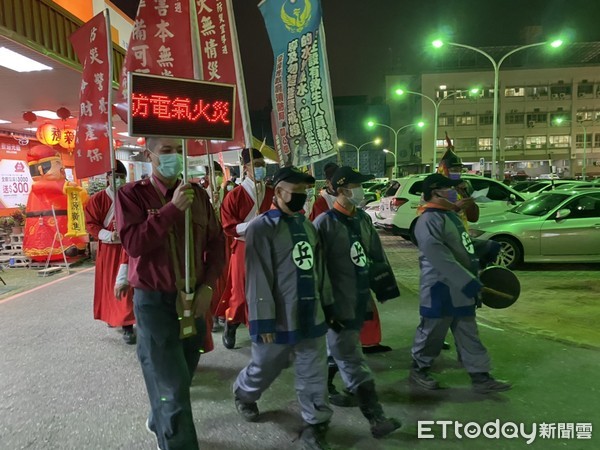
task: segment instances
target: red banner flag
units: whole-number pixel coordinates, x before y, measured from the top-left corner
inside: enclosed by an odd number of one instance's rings
[[[208,152],[205,146],[205,141],[194,141],[189,144],[190,155],[203,155],[209,153],[214,154],[223,151],[233,150],[251,146],[252,138],[244,81],[238,42],[231,0],[196,0],[196,10],[200,44],[199,53],[202,71],[202,80],[236,85],[237,94],[234,123],[234,139],[230,141],[210,141]]]
[[[118,115],[126,122],[128,103],[127,72],[136,72],[189,79],[194,79],[194,65],[192,49],[190,13],[189,0],[173,1],[167,1],[140,0],[124,63],[121,81],[121,97],[117,106]]]
[[[106,18],[104,13],[100,13],[86,23],[70,36],[70,40],[77,55],[83,66],[82,81],[80,91],[80,108],[74,155],[75,170],[78,178],[84,178],[105,173],[110,170],[109,142],[111,133],[108,128],[110,108],[109,94],[111,80],[110,53],[112,49],[107,30]]]

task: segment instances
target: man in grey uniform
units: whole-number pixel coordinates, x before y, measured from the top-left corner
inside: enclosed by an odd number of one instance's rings
[[[252,221],[246,230],[246,298],[248,306],[250,336],[252,340],[252,358],[248,366],[240,372],[233,386],[237,411],[247,421],[257,421],[259,413],[256,402],[281,372],[295,359],[295,385],[305,424],[300,436],[306,449],[329,449],[325,436],[332,411],[328,402],[327,377],[327,361],[325,335],[327,328],[322,304],[331,299],[330,286],[323,266],[322,253],[317,233],[311,222],[299,213],[307,197],[306,188],[315,182],[313,177],[292,167],[281,168],[275,175],[273,182],[275,194],[273,201],[275,207]]]
[[[477,299],[483,287],[478,278],[479,263],[474,246],[453,203],[448,201],[454,188],[462,183],[461,179],[452,180],[441,174],[431,174],[423,181],[422,190],[425,201],[424,210],[414,227],[420,253],[420,310],[421,320],[416,332],[412,349],[413,365],[410,375],[411,381],[426,389],[438,389],[439,384],[429,373],[433,361],[440,354],[447,331],[451,330],[463,365],[471,377],[474,391],[481,393],[508,391],[512,385],[494,379],[490,374],[490,358],[479,337],[475,316]]]
[[[381,272],[389,289],[383,289],[386,293],[377,296],[379,302],[399,296],[399,291],[377,233],[368,215],[357,207],[364,198],[362,183],[373,178],[373,175],[364,175],[347,166],[337,168],[331,179],[332,187],[336,195],[336,200],[332,209],[318,217],[315,222],[324,250],[326,267],[332,284],[333,305],[324,307],[330,329],[327,333],[327,342],[330,353],[339,368],[340,374],[347,390],[355,395],[360,409],[369,422],[372,435],[377,439],[392,432],[402,425],[395,419],[385,417],[382,407],[378,400],[373,375],[366,362],[359,337],[361,327],[371,307],[371,268],[379,267],[387,268],[387,273]]]

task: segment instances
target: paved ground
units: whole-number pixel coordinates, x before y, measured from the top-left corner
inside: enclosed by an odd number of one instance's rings
[[[446,389],[430,393],[411,388],[407,382],[409,359],[408,349],[418,320],[415,290],[418,278],[415,248],[394,238],[386,237],[385,242],[403,288],[403,298],[380,306],[386,344],[395,348],[392,352],[369,357],[386,411],[404,421],[404,427],[392,436],[380,441],[372,439],[357,409],[335,409],[330,438],[336,449],[560,449],[600,449],[600,396],[597,369],[600,365],[600,351],[550,339],[539,333],[514,331],[485,317],[481,329],[482,338],[490,350],[497,376],[514,382],[515,388],[506,394],[489,397],[475,395],[469,390],[468,377],[455,360],[454,351],[446,352],[434,368]],[[2,355],[0,359],[0,449],[154,449],[153,441],[143,427],[147,411],[146,395],[134,348],[124,345],[119,332],[91,319],[93,273],[91,269],[80,271],[72,277],[56,278],[42,289],[0,301],[0,339]],[[292,371],[286,371],[258,403],[264,417],[259,423],[247,424],[237,418],[231,396],[231,384],[238,371],[248,362],[248,336],[241,330],[238,348],[228,352],[217,341],[217,350],[202,357],[192,390],[193,406],[201,448],[222,450],[295,448],[294,440],[300,421],[294,396]],[[536,423],[565,424],[562,438],[544,439],[538,436],[530,446],[522,438],[506,439],[461,439],[452,431],[442,440],[440,425],[433,426],[434,439],[417,439],[418,420],[446,420],[484,424],[492,421],[524,423],[527,433]],[[557,287],[559,277],[573,284],[582,276],[594,279],[592,272],[578,268],[564,275],[562,271],[545,270],[533,276],[536,289],[547,289],[546,297],[558,295],[566,297],[560,288],[548,289],[539,283]],[[590,315],[599,318],[596,293],[584,291],[580,303],[586,303]],[[575,423],[592,423],[592,440],[576,439]],[[528,272],[520,273],[523,283],[523,300],[529,296]],[[557,320],[553,331],[558,334],[562,323]],[[573,439],[567,437],[572,423]]]

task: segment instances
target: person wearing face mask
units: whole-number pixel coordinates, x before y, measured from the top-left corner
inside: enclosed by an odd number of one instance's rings
[[[190,388],[201,354],[212,350],[213,346],[210,330],[212,319],[207,310],[215,283],[224,267],[224,236],[207,194],[201,187],[181,179],[183,164],[181,140],[169,138],[148,138],[145,155],[152,165],[151,178],[124,185],[118,192],[116,209],[117,227],[124,248],[129,256],[128,282],[134,289],[134,308],[137,330],[137,352],[147,389],[150,406],[146,427],[157,439],[159,448],[197,450],[198,446],[190,399]],[[180,293],[185,287],[186,210],[190,209],[189,228],[192,239],[190,265],[190,287],[194,290],[197,308],[194,312],[196,334],[182,339],[178,310]]]
[[[327,330],[324,311],[331,304],[330,286],[324,270],[320,244],[316,230],[301,212],[307,196],[306,189],[315,181],[313,177],[293,167],[279,169],[273,179],[274,192],[272,209],[252,221],[246,229],[246,295],[248,304],[249,328],[252,341],[252,355],[250,363],[239,374],[233,386],[236,409],[245,421],[256,421],[260,417],[256,402],[282,371],[294,362],[295,370],[295,385],[304,425],[300,437],[305,449],[330,449],[325,437],[332,412],[327,400],[326,355],[325,334]]]
[[[115,173],[116,188],[112,185],[113,181],[112,172],[107,173],[107,188],[93,195],[85,207],[86,229],[91,236],[98,241],[94,287],[93,308],[94,319],[103,321],[112,327],[122,327],[124,341],[128,344],[136,344],[136,337],[133,326],[135,322],[132,299],[133,292],[127,281],[128,256],[122,246],[116,229],[115,208],[114,200],[116,192],[126,181],[127,172],[123,163],[117,159]]]
[[[226,319],[222,337],[223,345],[228,349],[234,349],[236,341],[236,331],[240,324],[247,323],[247,309],[245,291],[245,235],[248,224],[260,214],[269,210],[274,193],[272,188],[265,186],[266,166],[264,158],[260,151],[254,148],[242,150],[242,161],[246,176],[242,183],[226,195],[221,206],[221,220],[225,234],[233,239],[228,272],[228,283],[222,296],[215,314]]]
[[[418,243],[421,273],[420,280],[420,323],[417,328],[411,352],[413,360],[409,380],[421,388],[432,390],[439,388],[439,383],[429,373],[434,360],[440,354],[445,336],[450,328],[464,367],[470,375],[474,392],[485,394],[510,390],[511,384],[496,380],[489,374],[491,367],[489,356],[479,337],[475,315],[477,299],[483,287],[478,278],[479,262],[473,243],[451,199],[456,194],[455,190],[461,183],[461,179],[453,180],[437,172],[425,178],[422,185],[423,195],[426,202],[425,209],[417,221],[415,231]]]
[[[337,365],[346,390],[353,394],[363,415],[369,422],[371,433],[375,438],[384,437],[400,427],[400,421],[385,416],[376,392],[374,378],[363,354],[359,335],[366,317],[370,316],[372,304],[371,289],[375,292],[377,299],[382,303],[401,294],[378,235],[368,215],[358,207],[364,198],[362,183],[371,179],[373,175],[362,174],[347,166],[337,168],[331,179],[332,190],[337,194],[334,208],[316,218],[315,223],[323,248],[326,267],[331,282],[333,306],[325,310],[328,324],[327,343],[329,352]]]

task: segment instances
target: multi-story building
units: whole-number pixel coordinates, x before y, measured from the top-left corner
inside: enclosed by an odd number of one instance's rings
[[[500,67],[497,162],[499,174],[522,172],[533,177],[552,172],[565,177],[600,176],[600,42],[572,44],[562,50],[567,54],[554,62],[545,54],[543,60],[539,58],[518,59]],[[438,104],[438,140],[436,144],[435,162],[439,161],[445,147],[445,132],[451,137],[457,152],[474,172],[490,172],[492,156],[493,92],[494,73],[489,61],[471,57],[471,64],[464,64],[464,56],[475,52],[459,49],[450,60],[436,70],[426,70],[420,75],[395,75],[387,77],[386,84],[393,127],[409,122],[419,115],[432,125],[435,113],[434,102]],[[430,125],[417,138],[399,145],[423,149],[419,154],[399,151],[398,158],[399,165],[409,166],[412,171],[428,171],[434,159],[434,126]],[[399,98],[394,91],[399,86],[429,96],[431,100],[417,95],[405,94]],[[497,60],[515,47],[485,49]],[[469,93],[472,88],[479,88],[476,94]],[[531,49],[522,53],[537,51]]]

